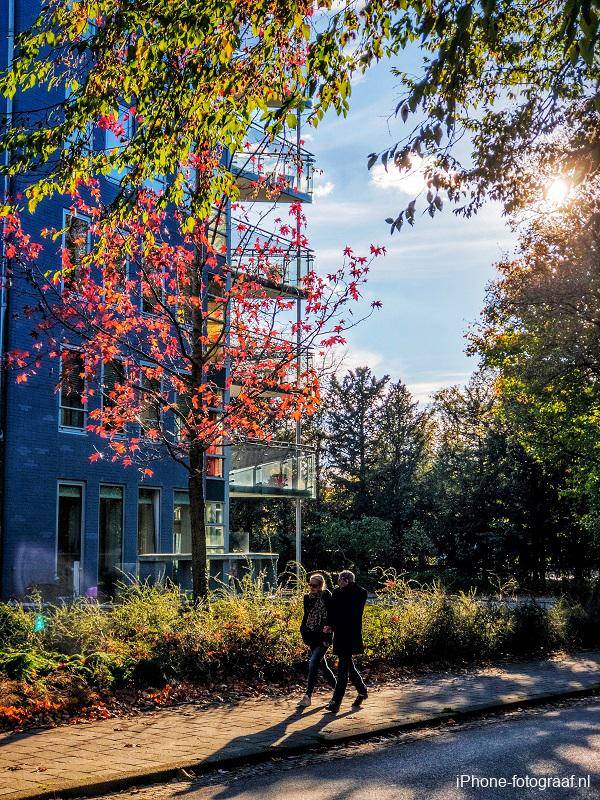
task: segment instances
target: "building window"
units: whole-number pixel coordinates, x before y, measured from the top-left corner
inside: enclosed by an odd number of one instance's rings
[[[127,287],[127,283],[129,279],[130,265],[130,259],[129,255],[124,255],[122,261],[110,266],[105,265],[103,271],[102,279],[104,289],[110,288],[114,292],[120,295],[125,293]],[[105,298],[108,294],[106,292]],[[125,246],[123,241],[123,247]]]
[[[91,251],[90,221],[86,217],[77,216],[65,211],[63,222],[64,231],[63,236],[63,250],[68,257],[68,264],[63,260],[61,276],[62,280],[61,289],[73,289],[77,283],[78,273],[85,255]]]
[[[176,398],[176,409],[174,415],[174,427],[175,439],[179,442],[189,439],[189,431],[188,426],[190,423],[190,415],[193,410],[189,395],[185,394],[178,394]]]
[[[189,492],[176,490],[174,494],[173,529],[173,552],[191,554],[191,526]],[[223,502],[206,501],[205,506],[205,517],[206,545],[209,552],[222,552],[224,548],[224,526],[223,521],[224,517]]]
[[[98,585],[101,592],[108,596],[114,595],[116,585],[121,577],[123,537],[123,488],[119,486],[103,486],[100,489],[99,520],[99,552]]]
[[[105,130],[105,151],[107,155],[121,155],[127,146],[132,137],[133,129],[133,121],[131,116],[125,107],[120,106],[118,112],[118,118],[117,122],[123,127],[123,133],[119,135],[108,129]],[[107,176],[112,181],[119,183],[127,172],[127,168],[118,168],[113,166]]]
[[[126,379],[126,371],[124,363],[116,358],[108,362],[104,362],[102,370],[102,390],[101,395],[102,411],[106,413],[106,418],[103,419],[103,425],[106,430],[124,431],[124,424],[114,424],[111,414],[118,404],[118,393],[124,384]]]
[[[223,446],[220,444],[212,444],[207,449],[205,457],[205,471],[207,477],[216,478],[223,478],[224,474],[224,461]]]
[[[160,504],[160,491],[156,489],[140,488],[138,496],[138,554],[142,555],[150,553],[155,553],[159,551]]]
[[[57,531],[57,579],[59,592],[64,595],[78,595],[80,591],[80,574],[82,550],[83,494],[83,484],[59,483],[58,488]]]
[[[161,381],[157,378],[148,376],[145,372],[142,372],[140,378],[141,405],[140,412],[140,424],[143,431],[156,430],[160,427],[161,417],[160,401]]]
[[[219,478],[223,478],[224,474],[224,449],[221,435],[217,435],[209,446],[207,447],[205,455],[205,472],[207,477]],[[216,411],[209,411],[209,418],[216,426],[220,426],[219,419],[219,413]]]
[[[69,349],[64,349],[61,354],[60,403],[60,427],[73,430],[84,430],[86,422],[85,383],[83,354],[79,350]]]
[[[164,275],[161,275],[159,279],[151,273],[146,274],[144,270],[141,270],[141,310],[143,314],[155,316],[161,312],[161,304],[164,303],[165,288],[164,281]]]
[[[191,553],[191,526],[189,496],[187,491],[176,491],[174,493],[173,534],[173,547],[175,553]]]

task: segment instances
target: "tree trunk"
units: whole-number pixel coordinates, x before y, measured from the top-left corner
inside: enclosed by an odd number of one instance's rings
[[[191,542],[193,597],[195,603],[206,598],[208,593],[205,512],[205,504],[203,470],[204,455],[202,449],[193,445],[190,454],[189,497],[190,503]]]

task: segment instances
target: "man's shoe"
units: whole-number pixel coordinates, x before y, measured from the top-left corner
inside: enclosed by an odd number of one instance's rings
[[[368,696],[368,693],[362,694],[359,693],[352,704],[353,709],[354,708],[360,708],[364,700],[366,700]]]
[[[341,705],[332,701],[326,706],[326,710],[331,713],[337,713],[339,710],[340,706]]]
[[[309,707],[310,706],[312,701],[310,696],[306,693],[301,699],[298,704],[298,707],[303,708]]]

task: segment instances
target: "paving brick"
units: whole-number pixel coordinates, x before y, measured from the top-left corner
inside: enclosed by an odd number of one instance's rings
[[[403,681],[401,686],[389,686],[372,692],[368,702],[358,711],[345,707],[337,718],[323,712],[329,694],[316,695],[312,706],[303,712],[298,711],[295,698],[273,702],[266,699],[246,700],[237,705],[218,706],[202,709],[192,704],[161,710],[135,720],[108,720],[12,736],[0,735],[0,799],[7,800],[23,793],[33,796],[49,788],[60,794],[61,787],[77,784],[85,794],[85,785],[132,775],[142,778],[156,770],[209,763],[264,752],[272,753],[286,747],[311,745],[316,741],[333,742],[348,736],[384,730],[398,724],[412,724],[444,715],[542,696],[550,692],[570,691],[600,686],[600,655],[599,651],[572,658],[514,665]],[[21,766],[19,770],[8,772],[9,766]],[[39,766],[48,767],[43,773],[36,770]]]

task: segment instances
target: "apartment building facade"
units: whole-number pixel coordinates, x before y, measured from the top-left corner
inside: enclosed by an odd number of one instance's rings
[[[86,398],[84,384],[59,388],[59,365],[45,362],[34,378],[18,385],[10,375],[2,375],[0,390],[1,457],[0,462],[0,515],[1,597],[25,597],[37,588],[48,600],[81,596],[110,597],[118,581],[134,576],[153,579],[168,576],[187,588],[190,583],[190,521],[186,470],[170,459],[153,463],[153,476],[142,480],[139,472],[108,460],[89,461],[100,440],[87,430],[89,414],[102,396]],[[252,441],[222,448],[208,456],[205,467],[206,527],[210,572],[214,580],[226,581],[250,569],[275,571],[276,554],[250,553],[247,540],[229,532],[230,500],[283,497],[297,503],[297,540],[301,534],[301,501],[314,495],[314,463],[312,453],[302,446],[300,425],[295,442],[269,446]],[[265,201],[253,189],[258,160],[263,178],[270,171],[289,171],[288,187],[277,199],[278,203],[311,202],[313,158],[301,148],[296,131],[293,139],[281,142],[278,153],[264,149],[250,163],[243,153],[230,159],[240,187],[240,203]],[[32,287],[20,276],[6,280],[9,263],[2,253],[0,348],[3,353],[30,348],[32,323],[22,311],[32,300]],[[65,229],[62,247],[70,247],[69,237],[85,237],[88,220],[71,214],[69,198],[54,197],[42,203],[33,215],[23,217],[26,231],[37,241],[43,228]],[[282,265],[282,283],[271,288],[295,299],[299,315],[302,311],[302,292],[298,290],[300,276],[311,266],[312,253],[268,231],[252,231],[252,235],[274,243]],[[38,0],[0,0],[1,69],[11,62],[14,35],[29,26],[39,9]],[[228,209],[222,234],[231,264],[242,257],[251,232],[241,237]],[[8,119],[48,102],[37,89],[3,103],[0,114]],[[115,147],[110,131],[97,129],[92,132],[94,148]],[[101,177],[103,196],[107,198],[118,191],[119,174]],[[26,187],[22,180],[12,178],[1,186],[2,195],[14,197]],[[57,268],[50,255],[41,256],[48,271]]]

